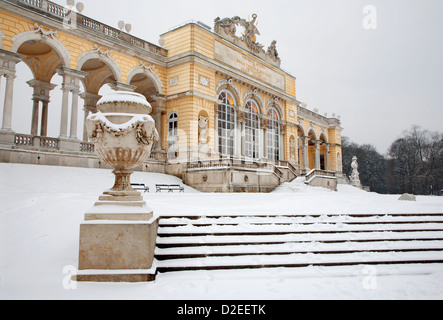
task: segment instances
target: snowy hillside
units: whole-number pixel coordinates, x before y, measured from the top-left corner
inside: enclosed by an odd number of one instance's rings
[[[386,299],[443,298],[443,265],[379,267],[377,271],[377,288],[368,289],[364,284],[367,276],[366,270],[361,267],[334,268],[270,269],[249,271],[215,271],[170,273],[160,274],[155,283],[139,284],[102,284],[80,283],[75,290],[66,289],[69,266],[77,266],[79,227],[85,211],[91,207],[101,193],[113,185],[113,176],[110,170],[52,167],[11,164],[0,164],[0,299],[192,299],[290,299],[369,298]],[[155,194],[155,184],[183,184],[179,179],[167,175],[144,173],[133,173],[132,182],[148,184],[152,193],[145,193],[145,199],[156,215],[167,216],[245,215],[336,214],[348,214],[443,213],[443,197],[418,197],[416,202],[398,202],[399,196],[387,196],[364,192],[349,186],[340,185],[338,192],[306,186],[301,178],[283,185],[270,194],[204,194],[186,186],[184,194]]]

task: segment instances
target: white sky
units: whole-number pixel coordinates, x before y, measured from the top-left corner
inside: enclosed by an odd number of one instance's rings
[[[380,153],[385,153],[390,145],[402,132],[414,124],[430,130],[442,131],[443,105],[440,96],[443,92],[443,0],[292,0],[216,1],[190,0],[186,1],[170,0],[156,1],[134,0],[119,1],[113,0],[83,0],[85,8],[82,14],[115,27],[120,19],[132,24],[132,34],[158,45],[159,35],[173,27],[191,19],[199,20],[212,27],[214,18],[240,16],[246,18],[254,13],[258,14],[258,27],[261,34],[257,41],[268,47],[273,39],[277,40],[277,48],[282,61],[282,68],[297,78],[297,99],[307,103],[309,109],[318,108],[320,113],[337,114],[341,115],[344,134],[356,142],[374,144]],[[377,10],[377,30],[364,30],[362,23],[364,18],[363,9],[366,5],[373,5]],[[14,98],[31,110],[32,104],[30,100],[32,93],[25,85]],[[18,132],[25,133],[15,127],[24,125],[30,131],[30,111],[29,116],[17,117],[14,112],[13,129]],[[31,74],[22,66],[16,83],[31,80]],[[50,113],[50,122],[59,123],[58,115]],[[50,130],[49,135],[58,137],[59,127]],[[53,1],[65,5],[64,0]],[[57,83],[58,79],[54,76],[53,83]],[[0,91],[4,93],[4,82]],[[57,97],[52,101],[57,104]]]

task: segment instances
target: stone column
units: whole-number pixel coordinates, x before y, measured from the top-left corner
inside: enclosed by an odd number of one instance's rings
[[[90,112],[95,113],[97,113],[97,109],[96,106],[101,97],[102,96],[94,94],[86,92],[85,92],[80,94],[80,96],[84,101],[84,128],[83,141],[87,142],[88,140],[88,136],[86,126],[86,120]]]
[[[71,90],[72,94],[71,118],[70,127],[70,139],[77,140],[77,136],[78,118],[78,105],[79,93],[79,89],[75,88]]]
[[[155,152],[157,152],[162,151],[162,147],[161,142],[163,141],[162,136],[163,138],[162,125],[162,115],[166,113],[166,100],[162,96],[156,94],[156,95],[152,96],[152,97],[155,101],[155,109],[153,113],[153,117],[155,120],[156,129],[159,134],[161,140],[157,142],[155,148]]]
[[[2,128],[0,132],[6,136],[0,139],[2,142],[13,143],[14,137],[14,133],[12,129],[13,96],[14,92],[14,81],[16,77],[16,64],[23,60],[24,56],[19,54],[0,49],[0,74],[6,76],[5,98],[4,102]]]
[[[31,134],[37,137],[38,133],[38,129],[39,125],[38,121],[40,112],[40,101],[43,105],[42,115],[41,122],[41,129],[40,136],[47,136],[48,114],[48,105],[50,101],[50,93],[57,85],[33,79],[27,82],[28,85],[33,88],[34,91],[32,101],[33,99],[33,108],[32,117]]]
[[[78,111],[78,102],[80,86],[80,80],[85,78],[88,74],[88,73],[77,70],[64,67],[61,67],[57,69],[58,74],[63,77],[63,86],[62,84],[63,95],[62,110],[60,128],[59,146],[60,150],[76,151],[77,153],[80,149],[80,141],[77,137]],[[72,104],[70,124],[69,139],[68,137],[69,107],[69,93],[72,92]]]
[[[41,127],[41,131],[40,136],[45,137],[49,136],[48,135],[48,111],[49,100],[45,100],[41,102],[43,103],[42,110]]]
[[[62,88],[63,93],[62,102],[61,116],[60,125],[60,138],[67,138],[68,134],[68,118],[69,98],[69,89],[63,83]]]
[[[305,170],[309,170],[309,138],[305,136],[304,138],[303,136],[303,169]]]
[[[12,119],[13,99],[13,95],[14,81],[16,77],[16,76],[11,74],[7,74],[6,76],[5,74],[6,80],[5,96],[4,105],[4,110],[3,117],[2,130],[8,131],[12,131]]]
[[[329,165],[329,159],[330,147],[328,143],[325,148],[325,167],[326,171],[329,171],[330,170]]]
[[[315,169],[321,169],[320,158],[320,150],[321,144],[320,146],[320,141],[315,141],[315,166],[314,164]]]
[[[74,69],[72,69],[65,67],[61,67],[57,69],[58,74],[63,77],[63,82],[62,89],[63,93],[62,108],[60,128],[60,139],[68,139],[69,103],[69,92],[72,92],[72,102],[70,128],[70,134],[69,136],[70,140],[78,140],[77,136],[78,112],[78,103],[80,84],[80,80],[85,78],[88,74],[88,73]]]
[[[33,97],[33,103],[32,118],[31,131],[31,135],[36,136],[38,135],[38,129],[39,111],[39,107],[40,101],[37,97]]]

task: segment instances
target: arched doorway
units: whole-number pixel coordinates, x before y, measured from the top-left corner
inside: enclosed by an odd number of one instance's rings
[[[316,168],[316,163],[317,143],[317,137],[316,133],[314,129],[310,129],[308,135],[307,134],[308,140],[308,160],[309,166],[307,167],[311,170],[314,169],[318,169],[320,168]]]

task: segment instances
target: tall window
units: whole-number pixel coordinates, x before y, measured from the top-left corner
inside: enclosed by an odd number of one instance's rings
[[[246,109],[248,109],[248,113],[246,113],[245,118],[245,156],[251,158],[255,158],[253,159],[259,158],[259,145],[260,147],[259,141],[260,131],[259,110],[256,102],[252,100],[248,100],[246,104]]]
[[[177,113],[173,112],[174,113],[171,113],[168,119],[168,136],[167,140],[168,146],[168,158],[171,159],[176,159],[178,156],[178,117]]]
[[[223,91],[219,96],[219,98],[222,102],[218,107],[218,133],[219,153],[223,155],[234,155],[235,145],[235,132],[236,124],[235,109],[236,103],[234,98],[231,93],[227,91]]]
[[[275,108],[270,108],[268,112],[268,117],[272,118],[268,121],[267,140],[267,149],[268,159],[276,161],[276,160],[280,160],[280,132],[279,117],[278,113]]]

